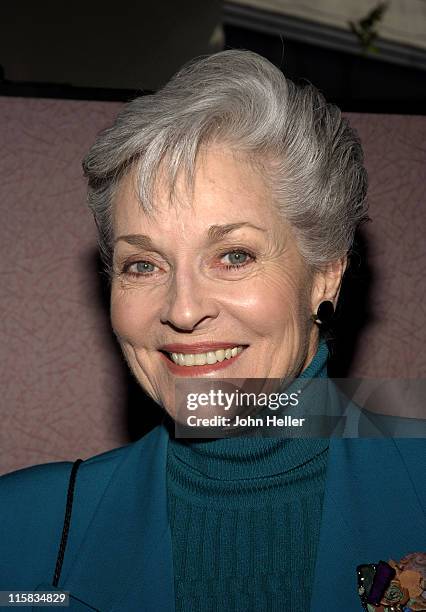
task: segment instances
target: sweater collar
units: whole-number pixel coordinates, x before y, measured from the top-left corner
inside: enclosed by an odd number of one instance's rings
[[[327,378],[327,363],[329,352],[327,344],[325,340],[320,340],[317,351],[314,357],[310,363],[305,369],[299,376],[299,378]]]

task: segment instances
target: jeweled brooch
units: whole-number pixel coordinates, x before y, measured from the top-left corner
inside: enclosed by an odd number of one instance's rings
[[[399,561],[389,560],[388,562],[380,561],[376,564],[365,564],[357,566],[358,591],[363,608],[367,612],[426,612],[426,553],[409,553]]]

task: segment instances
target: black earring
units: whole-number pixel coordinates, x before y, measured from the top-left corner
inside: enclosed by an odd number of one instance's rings
[[[334,315],[334,306],[332,302],[327,300],[320,303],[318,307],[317,313],[312,315],[312,320],[316,323],[320,325],[325,325],[329,324]]]

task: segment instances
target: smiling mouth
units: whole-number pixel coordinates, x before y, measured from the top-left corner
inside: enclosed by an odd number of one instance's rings
[[[168,359],[178,366],[189,367],[197,366],[212,365],[233,359],[235,357],[241,353],[246,347],[241,345],[237,345],[231,348],[226,348],[204,352],[204,353],[196,352],[198,353],[182,353],[161,351]]]

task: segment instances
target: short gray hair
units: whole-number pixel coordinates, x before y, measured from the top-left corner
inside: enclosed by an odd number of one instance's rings
[[[188,62],[157,94],[139,97],[125,106],[112,126],[101,133],[83,161],[83,168],[89,184],[88,201],[98,227],[100,253],[109,278],[113,251],[112,201],[120,180],[131,170],[137,170],[140,204],[147,213],[155,210],[154,199],[155,180],[160,166],[166,173],[172,194],[179,171],[183,169],[187,186],[192,187],[197,154],[201,145],[220,143],[244,154],[261,169],[279,211],[293,227],[301,254],[309,265],[316,268],[344,256],[350,251],[357,226],[367,218],[367,174],[363,164],[363,154],[359,138],[336,106],[327,102],[321,93],[312,84],[296,85],[266,59],[250,51],[228,50]]]

